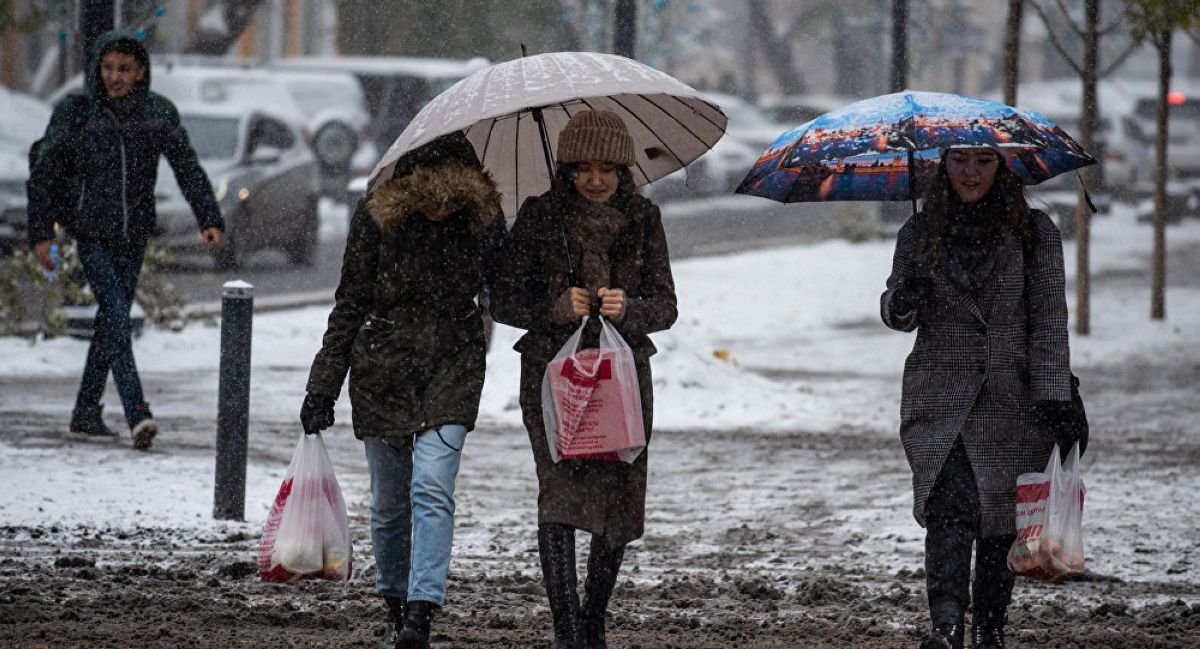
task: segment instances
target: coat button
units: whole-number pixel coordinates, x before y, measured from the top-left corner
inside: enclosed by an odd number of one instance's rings
[[[986,325],[980,325],[978,328],[978,332],[981,334],[986,335],[987,333],[987,329]]]
[[[983,365],[979,366],[978,371],[981,374],[986,374],[987,370],[986,365]]]

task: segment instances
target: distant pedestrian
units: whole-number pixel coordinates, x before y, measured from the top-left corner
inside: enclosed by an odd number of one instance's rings
[[[1015,485],[1018,474],[1042,471],[1055,442],[1067,448],[1079,438],[1080,424],[1071,405],[1071,380],[1063,257],[1060,234],[1048,215],[1028,207],[1023,187],[998,150],[990,148],[953,148],[946,150],[922,209],[899,230],[892,271],[881,299],[882,320],[890,329],[917,332],[915,345],[904,366],[900,436],[913,474],[915,519],[926,528],[925,569],[932,628],[921,649],[963,648],[965,611],[971,607],[973,646],[980,649],[1004,648],[1006,617],[1015,578],[1005,562],[1015,534]],[[971,584],[971,556],[975,549],[975,577]]]
[[[475,426],[485,371],[485,332],[478,297],[492,279],[496,259],[506,237],[505,222],[494,182],[482,169],[470,142],[459,132],[440,137],[399,158],[392,178],[359,204],[350,225],[339,284],[321,348],[312,364],[300,418],[306,434],[314,434],[334,424],[334,406],[348,371],[354,435],[363,440],[371,478],[371,532],[376,564],[376,590],[386,599],[389,612],[383,647],[428,648],[433,614],[444,605],[454,529],[455,484],[466,436]]]
[[[513,226],[509,252],[492,296],[496,320],[528,331],[514,347],[521,353],[520,403],[534,456],[539,484],[538,511],[538,543],[544,582],[553,616],[556,648],[604,648],[606,611],[627,544],[643,535],[649,446],[632,463],[586,460],[552,461],[542,414],[542,380],[547,365],[578,327],[583,316],[599,315],[608,319],[632,348],[636,363],[647,443],[651,438],[653,397],[649,358],[656,350],[647,334],[668,329],[677,319],[676,297],[660,210],[635,191],[630,168],[635,162],[633,139],[619,116],[610,111],[583,111],[573,115],[558,137],[557,170],[549,192],[524,202]],[[583,602],[576,591],[575,529],[592,532]],[[585,330],[581,347],[597,347],[599,323],[593,320]],[[575,261],[574,274],[567,259]]]
[[[201,242],[212,249],[220,245],[224,225],[210,182],[200,165],[173,103],[150,89],[150,59],[143,45],[131,35],[114,30],[99,37],[86,76],[83,96],[70,95],[56,105],[45,134],[31,153],[31,174],[28,184],[28,226],[30,242],[41,267],[52,271],[51,247],[56,238],[54,224],[59,223],[75,240],[84,275],[97,302],[94,330],[69,429],[71,433],[93,439],[117,439],[117,434],[104,425],[101,403],[110,368],[136,449],[148,450],[159,429],[145,400],[132,349],[130,315],[148,240],[156,232],[155,188],[160,155],[167,158],[199,224]]]

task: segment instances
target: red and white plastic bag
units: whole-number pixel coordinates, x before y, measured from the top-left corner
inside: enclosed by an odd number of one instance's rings
[[[1065,464],[1061,462],[1058,446],[1053,447],[1045,472],[1029,473],[1018,477],[1016,488],[1016,518],[1017,538],[1008,555],[1008,566],[1013,572],[1035,580],[1059,583],[1084,571],[1084,556],[1082,518],[1085,490],[1082,478],[1078,442],[1072,447]]]
[[[586,316],[580,326],[547,366],[542,382],[542,400],[546,434],[552,459],[556,463],[563,459],[586,459],[633,462],[646,445],[645,431],[637,372],[632,350],[612,325],[602,316],[598,348],[578,349],[583,330],[589,320]]]
[[[273,582],[289,582],[304,578],[318,578],[339,581],[349,580],[352,571],[350,534],[345,504],[330,460],[321,436],[302,434],[268,518],[259,547],[258,566],[261,580]]]

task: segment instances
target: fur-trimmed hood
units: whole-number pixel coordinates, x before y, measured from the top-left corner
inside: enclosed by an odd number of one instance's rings
[[[504,218],[500,201],[501,196],[489,173],[476,167],[460,164],[449,164],[432,167],[417,167],[409,174],[386,182],[374,192],[367,205],[368,211],[381,230],[386,232],[400,226],[410,215],[426,213],[448,205],[454,214],[465,209],[472,234],[477,235]]]

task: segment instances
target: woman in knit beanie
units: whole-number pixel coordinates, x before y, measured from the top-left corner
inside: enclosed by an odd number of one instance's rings
[[[522,354],[520,402],[536,465],[539,486],[538,543],[545,587],[554,618],[555,648],[605,647],[605,613],[627,544],[643,535],[649,446],[632,463],[592,460],[563,460],[556,464],[550,456],[542,413],[542,380],[545,368],[578,327],[581,317],[600,314],[616,327],[633,351],[637,369],[647,443],[651,440],[653,399],[649,357],[656,351],[647,334],[669,328],[677,318],[675,291],[659,208],[635,191],[630,168],[636,161],[634,141],[618,114],[607,111],[583,111],[573,116],[558,136],[557,169],[550,191],[525,201],[512,228],[509,250],[493,290],[493,312],[497,320],[528,331],[514,347]],[[592,533],[582,604],[576,589],[575,532],[578,528]],[[597,346],[599,323],[592,319],[584,332],[581,346]]]

